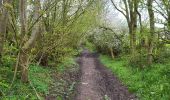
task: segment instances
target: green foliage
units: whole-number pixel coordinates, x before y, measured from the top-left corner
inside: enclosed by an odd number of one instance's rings
[[[76,55],[77,53],[73,48],[66,47],[60,48],[59,48],[55,51],[54,51],[52,55],[54,63],[55,61],[59,63],[55,63],[58,64],[63,62],[61,61],[65,61],[66,58],[72,56],[72,55]]]
[[[68,76],[64,77],[65,78],[61,77],[57,80],[53,80],[51,77],[52,70],[53,72],[54,70],[56,74],[62,74],[78,72],[79,68],[74,58],[69,56],[70,57],[65,57],[62,61],[56,68],[51,68],[53,69],[46,67],[38,66],[34,64],[31,64],[29,67],[29,81],[32,83],[25,83],[25,84],[20,81],[19,77],[18,76],[12,87],[9,91],[9,89],[13,76],[13,72],[11,68],[7,66],[8,67],[1,67],[0,72],[4,72],[2,73],[0,73],[0,80],[2,80],[0,83],[0,96],[1,96],[3,100],[24,100],[26,99],[37,100],[37,97],[35,91],[39,94],[40,97],[43,97],[49,94],[49,90],[52,84],[54,85],[55,83],[55,89],[53,88],[54,92],[55,91],[57,90],[56,94],[61,96],[57,97],[62,99],[63,97],[63,95],[68,97],[67,98],[73,93],[75,86],[77,83],[74,79],[74,81],[67,81],[70,80]],[[78,51],[76,51],[73,53],[77,55]],[[7,76],[8,78],[8,79],[6,78]],[[35,90],[33,89],[34,87],[35,89]],[[6,65],[8,64],[3,64]],[[81,51],[80,49],[79,51]]]
[[[85,42],[85,46],[89,51],[90,49],[90,52],[96,51],[96,49],[95,45],[88,41]]]
[[[135,56],[129,55],[129,57],[125,58],[128,60],[128,64],[133,67],[136,67],[143,68],[147,66],[147,56],[145,52],[143,51],[139,53],[137,52],[134,54],[133,55]]]
[[[157,63],[165,63],[169,62],[170,56],[170,48],[167,44],[167,46],[165,46],[161,48],[158,50],[157,51],[157,52],[154,57],[154,61]]]
[[[4,7],[9,10],[13,8],[11,4],[7,3],[6,4],[5,2]]]
[[[110,99],[106,94],[104,97],[104,100],[110,100]]]
[[[75,52],[77,48],[80,44],[83,38],[84,39],[87,32],[93,28],[94,28],[97,23],[96,18],[97,20],[98,8],[97,9],[98,5],[96,7],[96,3],[89,1],[85,3],[86,2],[80,2],[76,4],[75,3],[76,0],[68,0],[68,1],[62,4],[63,5],[59,4],[62,2],[57,2],[57,3],[56,7],[51,8],[50,11],[44,13],[47,15],[43,17],[43,21],[44,23],[43,28],[45,28],[45,30],[43,34],[40,38],[41,38],[36,45],[35,49],[36,49],[34,54],[36,55],[37,53],[42,52],[48,55],[49,60],[57,65],[57,64],[62,63],[63,60],[67,57],[71,55],[78,55],[79,53],[80,52]],[[48,1],[44,1],[44,4],[49,5],[52,3]]]
[[[58,63],[57,70],[58,72],[62,73],[69,69],[75,67],[73,66],[77,66],[77,63],[76,63],[74,58],[68,57],[64,58],[64,59],[59,65]]]
[[[29,70],[29,80],[32,84],[32,85],[29,83],[22,83],[19,78],[17,73],[17,78],[14,83],[12,87],[10,88],[12,77],[13,79],[13,72],[11,66],[7,63],[12,63],[10,62],[5,62],[4,65],[8,65],[8,66],[1,67],[0,72],[0,81],[1,79],[0,86],[0,96],[1,96],[3,100],[23,100],[28,99],[28,98],[33,100],[37,99],[37,97],[34,89],[32,88],[34,87],[39,95],[42,96],[48,94],[49,86],[50,83],[51,85],[52,80],[50,76],[50,70],[46,68],[40,67],[42,66],[30,65]],[[2,72],[4,73],[1,73]]]
[[[46,94],[48,94],[48,88],[50,83],[52,83],[52,78],[50,76],[50,70],[46,68],[46,69],[40,66],[32,65],[29,67],[30,72],[29,70],[29,78],[33,85],[36,89],[38,91],[41,93]]]
[[[123,83],[129,87],[129,91],[134,92],[135,92],[139,99],[144,100],[167,100],[170,98],[169,93],[170,95],[170,67],[169,69],[170,63],[164,64],[154,64],[150,67],[146,68],[142,70],[137,67],[130,67],[126,65],[128,65],[128,61],[124,58],[120,59],[116,59],[114,60],[106,56],[101,55],[100,58],[103,64],[113,71],[113,73],[117,75],[123,82]]]
[[[8,67],[16,66],[15,65],[17,52],[18,50],[15,46],[11,44],[12,45],[8,45],[8,44],[7,42],[4,46],[4,50],[2,58],[3,66]]]
[[[63,62],[57,65],[59,66],[55,67],[55,70],[53,70],[55,75],[55,79],[53,83],[50,87],[51,87],[51,94],[55,96],[57,96],[57,100],[63,100],[68,99],[68,100],[72,98],[74,95],[74,90],[78,80],[77,79],[77,75],[79,72],[79,68],[78,64],[77,64],[75,59],[72,57],[68,57],[66,58],[62,61]]]
[[[11,57],[8,55],[6,55],[2,57],[2,63],[0,67],[0,97],[3,96],[7,95],[6,94],[9,90],[12,78],[13,78],[13,66],[15,66],[15,59],[16,61],[15,57]]]
[[[3,66],[10,67],[15,65],[16,59],[15,57],[12,57],[8,55],[2,57]]]

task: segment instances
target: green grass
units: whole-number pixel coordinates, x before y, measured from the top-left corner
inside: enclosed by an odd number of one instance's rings
[[[97,51],[96,50],[95,45],[87,41],[86,40],[85,47],[91,52]]]
[[[5,100],[23,100],[27,99],[36,100],[37,98],[36,93],[36,92],[39,94],[40,97],[42,97],[49,93],[48,92],[49,86],[52,81],[52,78],[50,76],[50,70],[46,68],[40,67],[42,66],[30,65],[29,70],[29,81],[32,83],[22,83],[19,78],[21,78],[17,76],[17,78],[14,83],[11,89],[9,89],[13,75],[13,73],[9,67],[9,66],[1,68],[1,72],[2,70],[3,69],[7,71],[8,72],[4,73],[3,72],[4,76],[3,75],[2,77],[0,72],[0,75],[3,80],[0,83],[0,92],[1,94],[0,99]],[[34,91],[33,86],[35,89]]]
[[[47,93],[48,95],[48,88],[50,84],[51,82],[52,84],[52,79],[50,75],[50,69],[48,68],[44,68],[40,66],[32,65],[30,67],[29,78],[33,85],[36,89],[38,91],[41,93],[46,95]]]
[[[77,63],[76,63],[74,58],[79,55],[82,50],[82,49],[73,50],[71,49],[68,51],[72,52],[66,57],[63,57],[61,62],[59,63],[57,63],[53,61],[55,66],[51,67],[47,67],[38,66],[35,64],[31,64],[29,67],[29,79],[31,83],[31,84],[29,83],[25,84],[21,82],[19,73],[17,73],[17,76],[11,89],[10,90],[11,81],[13,77],[14,71],[13,67],[15,66],[16,58],[8,55],[4,56],[2,60],[3,60],[3,65],[0,66],[0,100],[27,100],[25,99],[33,100],[37,100],[37,98],[36,93],[37,92],[41,98],[49,94],[49,89],[52,84],[54,84],[54,79],[52,79],[51,74],[55,72],[58,74],[59,72],[60,74],[64,73],[69,70],[69,71],[73,71],[78,70],[78,68]],[[67,84],[63,84],[62,87],[56,87],[57,90],[59,90],[59,88],[63,88],[66,87]],[[33,89],[34,87],[35,89]],[[70,89],[72,89],[71,87]],[[36,92],[34,91],[36,90]],[[61,78],[62,80],[62,77]]]
[[[136,94],[140,100],[170,100],[170,63],[164,64],[153,64],[152,67],[148,68],[146,68],[142,70],[136,67],[129,67],[126,58],[118,59],[112,59],[107,56],[101,55],[100,58],[101,62],[111,70],[113,71],[113,73],[117,75],[123,82],[126,86],[128,86],[130,92],[136,93]]]
[[[63,73],[67,70],[74,68],[76,65],[77,67],[77,64],[74,58],[72,57],[68,57],[64,58],[64,59],[61,63],[57,65],[57,72],[59,73]]]

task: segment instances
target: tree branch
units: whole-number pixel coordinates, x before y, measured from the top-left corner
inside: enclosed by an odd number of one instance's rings
[[[114,0],[110,0],[113,5],[115,8],[117,10],[121,13],[127,18],[127,16],[123,11],[119,9],[113,1]]]

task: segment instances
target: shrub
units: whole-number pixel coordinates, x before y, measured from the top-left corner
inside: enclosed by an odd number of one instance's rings
[[[168,49],[161,49],[154,57],[154,62],[157,63],[165,63],[169,61],[170,57],[170,49],[166,48]]]
[[[147,59],[147,55],[144,53],[135,53],[134,56],[130,56],[128,57],[129,65],[133,67],[137,67],[144,68],[146,65],[147,67],[146,63]]]

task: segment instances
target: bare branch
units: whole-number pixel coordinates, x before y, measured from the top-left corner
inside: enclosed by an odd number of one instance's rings
[[[119,9],[113,1],[114,0],[110,0],[115,8],[117,10],[121,13],[127,18],[127,15],[120,9]]]

